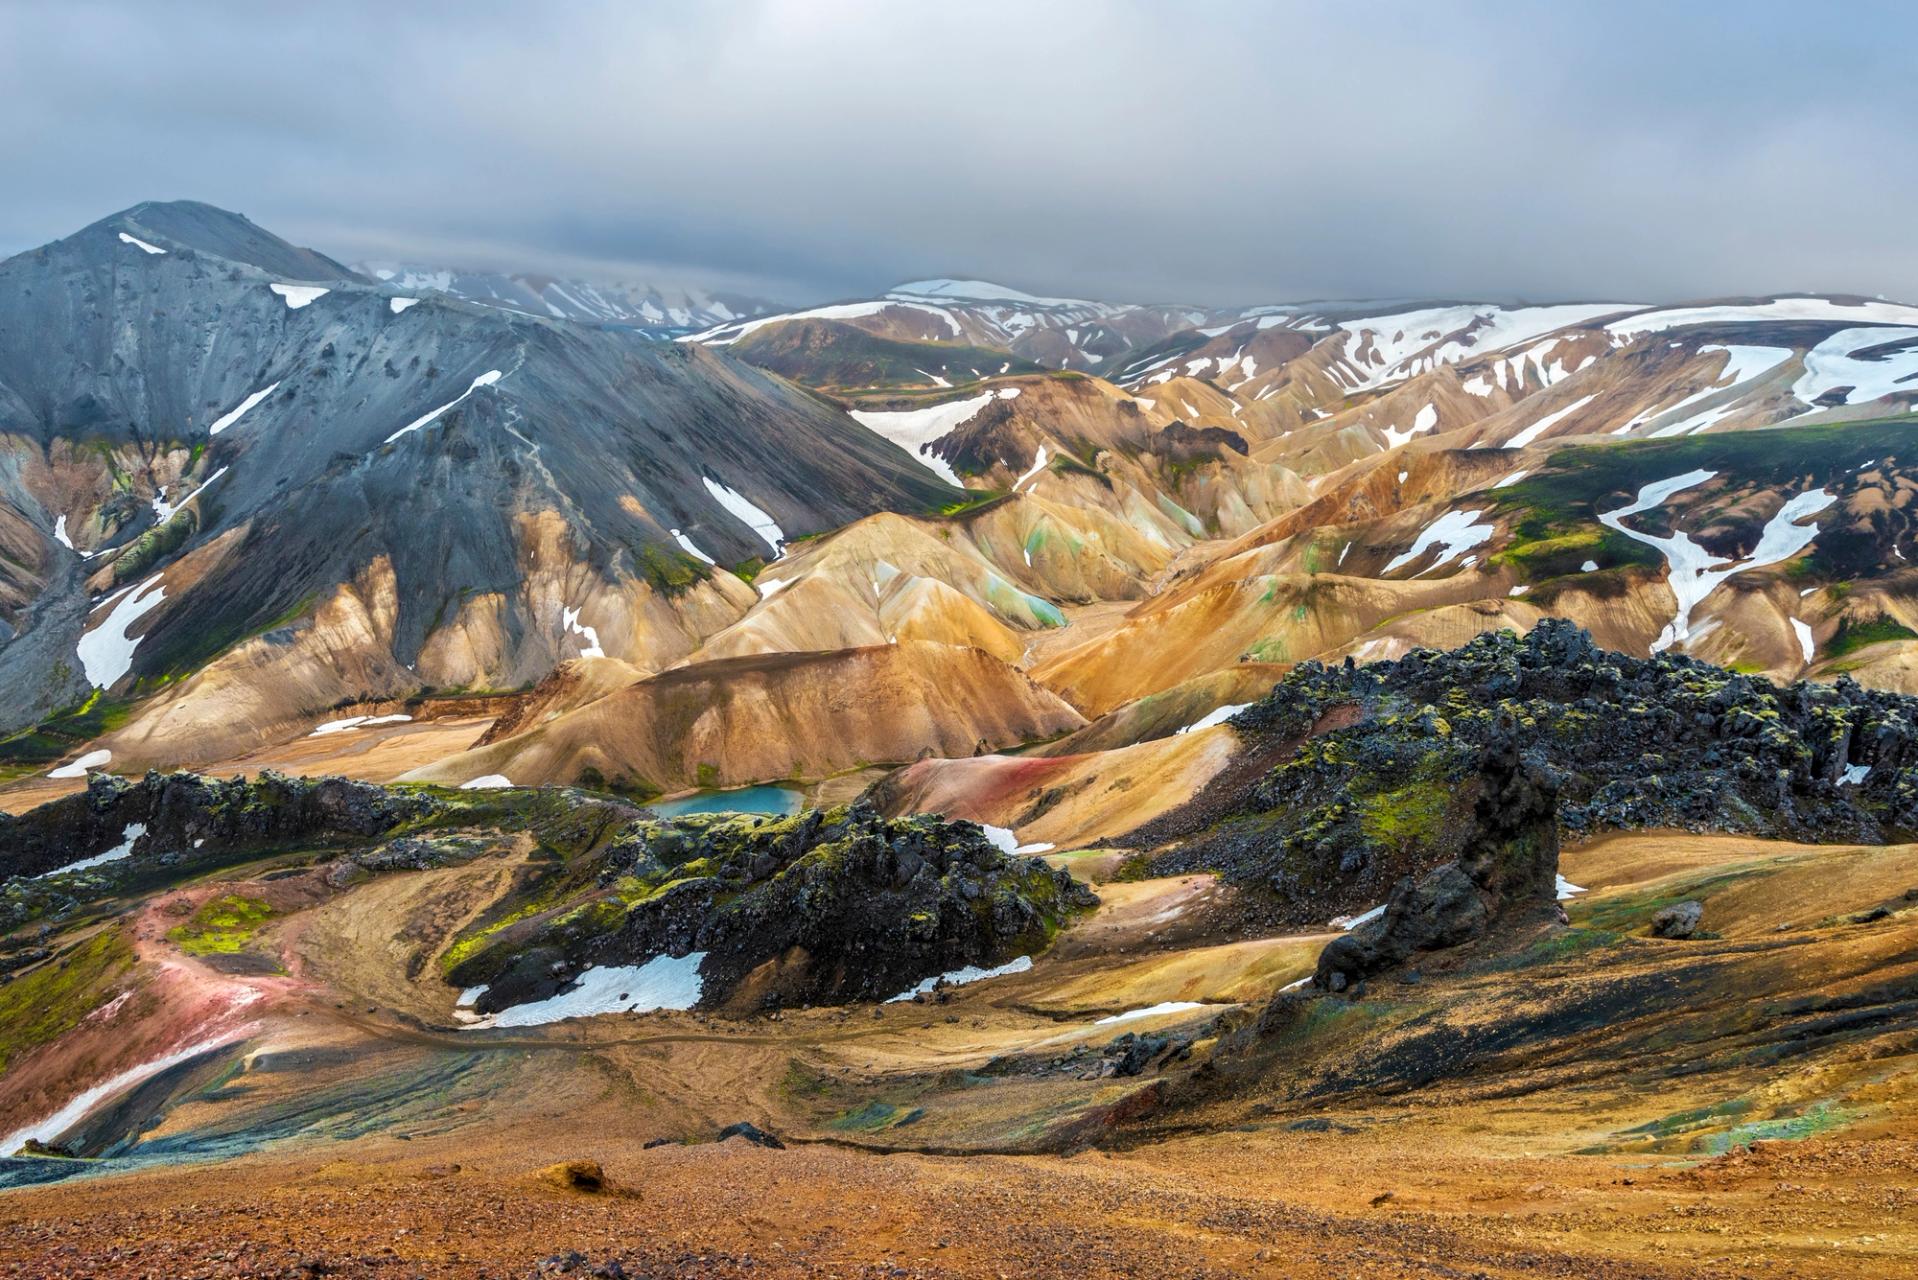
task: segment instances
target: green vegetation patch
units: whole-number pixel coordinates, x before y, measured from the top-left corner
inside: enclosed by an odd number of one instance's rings
[[[1843,619],[1835,636],[1824,648],[1828,659],[1842,658],[1873,644],[1912,639],[1918,639],[1918,634],[1889,616],[1882,615],[1866,620]]]
[[[264,900],[233,894],[209,900],[201,906],[190,920],[168,931],[167,938],[189,955],[235,954],[243,950],[262,926],[278,914],[277,910]]]
[[[115,987],[135,963],[129,946],[117,931],[103,930],[62,957],[54,958],[0,988],[0,1074],[20,1054],[63,1035],[115,995]]]

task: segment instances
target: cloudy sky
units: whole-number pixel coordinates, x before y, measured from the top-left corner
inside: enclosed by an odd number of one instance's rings
[[[1804,289],[1918,297],[1918,76],[1918,6],[1893,3],[1317,3],[827,0],[647,3],[224,3],[211,0],[0,0],[0,254],[34,246],[145,198],[202,198],[337,256],[608,274],[756,290],[792,302],[868,294],[902,278],[977,275],[1045,293],[1222,304],[1325,297],[1670,298]]]

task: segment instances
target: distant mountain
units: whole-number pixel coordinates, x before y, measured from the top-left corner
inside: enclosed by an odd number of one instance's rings
[[[716,350],[652,341],[633,329],[546,319],[377,282],[205,204],[142,204],[0,266],[0,620],[0,727],[13,726],[98,689],[165,692],[148,706],[145,732],[193,753],[353,697],[395,695],[422,688],[499,689],[527,684],[584,650],[659,669],[744,612],[756,596],[729,568],[772,558],[784,541],[884,510],[921,511],[952,500],[953,492],[899,449],[821,401]]]
[[[667,338],[780,310],[776,303],[735,293],[666,288],[646,283],[605,279],[559,278],[540,274],[452,269],[400,263],[365,263],[356,270],[401,292],[433,293],[544,317],[632,327],[654,337]]]

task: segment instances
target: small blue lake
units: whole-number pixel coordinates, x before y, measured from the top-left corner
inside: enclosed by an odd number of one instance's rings
[[[648,806],[661,816],[668,818],[695,814],[726,813],[765,814],[782,816],[797,813],[802,806],[802,792],[791,788],[772,785],[761,785],[730,790],[708,791],[664,801],[655,801]]]

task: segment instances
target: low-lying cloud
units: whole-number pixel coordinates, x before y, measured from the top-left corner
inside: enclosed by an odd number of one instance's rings
[[[1902,65],[1918,21],[1903,5],[1668,4],[868,3],[333,4],[298,8],[193,0],[164,5],[97,0],[0,6],[0,155],[10,192],[0,208],[0,253],[30,247],[143,198],[204,198],[336,255],[624,275],[758,290],[796,301],[865,294],[916,275],[979,275],[1043,293],[1218,303],[1361,296],[1674,298],[1809,288],[1918,297],[1918,255],[1909,232],[1918,90]]]

